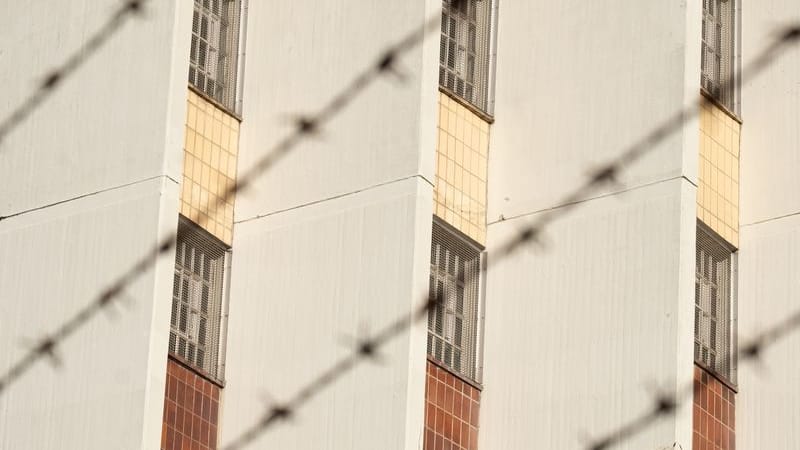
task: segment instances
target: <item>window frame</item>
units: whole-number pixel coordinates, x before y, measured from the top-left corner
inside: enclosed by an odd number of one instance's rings
[[[442,15],[439,33],[440,44],[439,53],[439,89],[491,122],[494,109],[494,88],[496,51],[497,0],[463,0],[467,6],[467,12],[449,10],[454,0],[442,0]],[[470,4],[484,3],[485,17],[479,16],[477,4],[475,11],[475,51],[470,52],[468,39],[460,41],[463,37],[469,35],[468,30],[471,22],[467,17],[466,32],[463,21],[455,21],[456,30],[451,30],[452,26],[445,26],[445,22],[451,23],[453,18],[461,17],[465,14],[470,15]],[[466,81],[468,74],[466,70],[468,55],[464,57],[464,76],[460,76],[458,72],[461,64],[456,57],[452,58],[452,68],[450,62],[451,46],[445,44],[454,44],[452,49],[463,50],[464,54],[472,53],[474,57],[473,82]],[[466,95],[466,85],[471,84],[474,92],[481,86],[481,93],[474,93],[472,100],[458,91],[457,85],[459,80],[465,85],[464,90]],[[481,34],[480,26],[485,26],[485,42],[478,42],[478,38]],[[448,82],[451,77],[453,86]],[[456,54],[462,53],[458,50]]]
[[[173,285],[170,315],[168,350],[170,357],[175,358],[213,382],[224,385],[225,345],[227,337],[227,326],[231,253],[230,247],[197,224],[184,216],[179,214],[178,235],[175,251],[175,263],[173,269]],[[186,344],[193,343],[197,350],[200,330],[199,324],[202,319],[202,286],[199,295],[193,285],[203,284],[203,280],[191,280],[203,276],[179,263],[181,244],[188,245],[199,241],[206,249],[211,248],[220,255],[211,259],[218,259],[219,263],[215,275],[209,274],[209,282],[217,285],[209,288],[209,295],[214,295],[216,299],[210,299],[206,319],[205,346],[206,358],[211,358],[209,364],[198,364],[197,359],[189,356],[184,352],[179,352],[179,338],[184,336]],[[189,309],[196,307],[197,311],[190,311],[195,317],[186,319],[186,329],[191,324],[197,326],[197,330],[180,331],[181,311],[184,302]],[[182,302],[181,297],[184,284],[190,286],[190,293],[186,296],[190,301]],[[183,276],[184,271],[190,271],[188,279]],[[197,249],[199,245],[192,245],[191,249]],[[176,281],[182,283],[178,287]],[[175,344],[173,349],[173,334]]]
[[[441,305],[437,305],[429,311],[426,332],[426,352],[429,359],[455,375],[473,384],[480,385],[482,378],[483,336],[486,264],[486,253],[480,245],[441,219],[434,216],[432,229],[431,252],[429,270],[429,296],[435,298],[434,289],[438,288],[440,275],[438,261],[434,262],[434,249],[437,242],[435,236],[437,226],[443,235],[457,245],[473,252],[476,265],[474,269],[474,284],[468,287],[465,274],[464,290],[469,289],[474,298],[470,300],[466,291],[462,296],[463,304],[461,316],[462,322],[461,332],[463,345],[458,348],[462,353],[460,367],[454,366],[454,361],[450,362],[437,356],[434,350],[437,338],[442,342],[442,356],[444,356],[444,348],[448,343],[448,336],[431,329],[436,326],[436,314]],[[450,338],[454,338],[457,315],[457,293],[452,302],[445,299],[444,304],[445,311],[442,317],[442,330],[446,325],[448,317],[452,316],[453,331]],[[453,279],[450,284],[458,284],[458,273],[444,275]],[[469,311],[472,317],[465,317]],[[443,286],[443,291],[447,292],[447,288]],[[455,344],[449,343],[455,350]]]
[[[244,33],[246,29],[244,0],[194,0],[192,26],[190,37],[190,48],[188,77],[188,84],[193,90],[228,112],[237,117],[241,110],[241,93],[244,38]],[[218,55],[213,62],[206,61],[201,66],[199,56],[205,55],[207,59],[211,51],[204,53],[200,51],[201,40],[210,45],[211,41],[201,36],[203,14],[207,12],[213,15],[210,4],[207,8],[203,2],[219,2],[221,8],[217,36],[213,37],[215,51]],[[217,86],[222,85],[220,92],[209,92],[207,82],[208,78]],[[214,65],[216,74],[213,78],[206,76],[209,72],[208,67]],[[198,18],[197,29],[195,29],[195,18]],[[203,83],[197,84],[202,75]],[[224,57],[227,61],[221,62]]]
[[[740,112],[740,99],[741,87],[740,71],[741,63],[741,0],[704,0],[701,4],[701,24],[700,89],[706,96],[738,120]],[[706,30],[709,16],[716,18],[713,23],[721,27],[715,33],[719,40],[719,48],[710,50],[712,54],[719,55],[719,77],[715,80],[706,76],[705,64],[709,47],[706,42],[708,34]],[[725,3],[730,3],[730,18],[721,18],[722,12],[718,15],[709,14],[706,7],[706,3],[720,6]],[[731,35],[728,39],[724,39],[722,25],[727,21]],[[729,67],[722,67],[726,60]],[[729,53],[726,58],[725,51]]]
[[[694,304],[695,322],[693,333],[693,355],[694,363],[721,380],[735,390],[737,385],[738,371],[738,253],[736,248],[725,240],[706,224],[698,219],[696,229],[695,260],[696,264],[695,271],[695,300]],[[701,292],[700,282],[701,278],[705,278],[697,264],[699,258],[700,242],[701,233],[729,255],[730,267],[729,279],[726,286],[728,295],[725,300],[727,304],[727,318],[723,318],[727,321],[728,330],[726,338],[727,342],[726,348],[727,356],[722,354],[723,362],[726,358],[728,362],[728,373],[722,373],[717,366],[720,364],[719,356],[715,357],[716,364],[707,361],[698,355],[698,347],[702,350],[704,337],[710,341],[713,336],[709,330],[708,336],[703,336],[698,329],[698,309],[704,312],[697,295]],[[715,355],[724,347],[720,344],[714,347]],[[722,314],[717,314],[718,318]],[[712,342],[708,342],[709,347]]]

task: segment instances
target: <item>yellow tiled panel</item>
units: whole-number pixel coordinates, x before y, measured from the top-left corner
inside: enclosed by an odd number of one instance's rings
[[[436,184],[434,192],[434,213],[477,242],[484,244],[486,231],[486,194],[489,124],[446,94],[440,92],[439,101],[439,113],[436,167]]]
[[[230,198],[223,202],[221,198],[234,182],[236,175],[236,156],[238,152],[239,122],[197,94],[190,90],[187,105],[184,156],[183,186],[181,192],[181,213],[227,244],[232,243],[233,211],[234,199]]]
[[[738,187],[739,171],[739,148],[740,124],[712,103],[707,102],[701,107],[699,120],[700,126],[700,149],[698,173],[697,217],[737,248],[739,244],[739,197]]]

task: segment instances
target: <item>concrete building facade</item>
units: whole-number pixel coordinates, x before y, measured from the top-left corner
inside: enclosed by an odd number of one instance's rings
[[[800,247],[798,134],[800,49],[790,46],[753,79],[740,75],[779,34],[776,24],[800,24],[800,7],[791,1],[703,0],[599,3],[481,0],[422,0],[413,2],[183,0],[146,3],[0,143],[0,374],[170,235],[177,239],[107,307],[57,346],[58,368],[41,361],[0,390],[0,449],[229,449],[275,406],[301,397],[290,417],[248,440],[246,448],[337,449],[579,449],[653,408],[656,391],[686,400],[651,425],[617,442],[624,449],[794,449],[800,446],[798,339],[793,334],[764,351],[761,370],[736,358],[738,343],[796,312]],[[0,104],[0,118],[24,101],[35,80],[88,41],[118,5],[117,1],[52,3],[39,0],[22,10],[0,3],[0,79],[8,89]],[[426,319],[404,323],[372,360],[360,361],[330,379],[318,377],[376,333],[430,301]],[[616,180],[570,195],[595,172],[682,111],[680,125],[649,141],[640,157],[617,167]],[[255,177],[252,170],[299,129],[291,148]],[[521,231],[552,216],[536,239],[505,250]],[[341,91],[350,93],[324,122],[307,122]],[[358,73],[383,61],[392,66],[351,85]],[[403,39],[411,41],[387,62],[385,51]]]

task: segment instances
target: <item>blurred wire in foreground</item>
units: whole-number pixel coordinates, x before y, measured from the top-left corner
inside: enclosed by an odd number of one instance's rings
[[[0,121],[0,146],[8,134],[21,124],[60,86],[101,48],[119,31],[127,20],[143,11],[146,0],[128,0],[120,4],[117,8],[97,31],[77,50],[66,59],[63,64],[49,72],[35,90],[22,101],[10,114]]]

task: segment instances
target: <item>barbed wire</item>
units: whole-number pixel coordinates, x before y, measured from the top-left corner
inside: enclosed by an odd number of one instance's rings
[[[698,113],[699,109],[706,100],[701,95],[699,100],[688,108],[683,108],[643,138],[622,151],[619,156],[591,174],[587,181],[569,194],[559,204],[564,206],[544,212],[539,218],[520,230],[517,235],[500,247],[495,256],[490,255],[489,261],[495,263],[508,257],[526,244],[538,241],[544,229],[556,219],[573,210],[591,193],[603,185],[616,182],[619,173],[654,148],[659,143],[680,129]],[[374,358],[382,345],[406,331],[415,315],[419,321],[427,317],[427,312],[442,299],[431,298],[429,293],[427,299],[415,314],[401,318],[370,339],[363,339],[354,351],[336,362],[304,386],[285,403],[278,403],[266,409],[261,417],[225,446],[222,450],[240,450],[265,433],[276,424],[293,416],[298,408],[338,378],[354,368],[358,362]],[[602,438],[588,445],[590,450],[604,450],[613,444],[644,429],[660,417],[675,410],[677,399],[666,395],[658,397],[653,410],[620,428],[608,437]],[[787,29],[746,68],[748,79],[753,78],[770,65],[786,46],[800,39],[800,25]],[[800,310],[789,324],[782,323],[767,336],[784,336],[793,327],[800,327]],[[745,71],[739,71],[734,77],[739,77]]]
[[[20,125],[39,107],[73,74],[113,37],[117,33],[121,30],[125,22],[132,17],[143,12],[145,4],[148,0],[127,0],[120,4],[98,30],[77,50],[68,57],[62,64],[45,75],[36,89],[30,94],[0,122],[0,145],[11,132]]]
[[[262,156],[212,203],[211,209],[219,208],[238,193],[246,189],[261,175],[267,171],[304,140],[319,133],[324,125],[345,108],[378,78],[387,74],[400,74],[397,64],[399,58],[419,44],[427,33],[438,30],[440,18],[436,16],[395,42],[380,54],[377,60],[360,73],[317,112],[297,118],[292,131]],[[42,338],[4,373],[0,377],[0,396],[14,382],[34,366],[37,361],[48,358],[54,363],[58,362],[56,351],[59,344],[73,334],[101,311],[105,309],[122,296],[127,286],[153,266],[158,258],[172,250],[177,242],[177,232],[173,232],[166,237],[91,301],[52,332]],[[126,8],[132,8],[131,4],[137,4],[137,8],[141,7],[141,1],[135,2],[125,2]],[[113,18],[121,15],[118,10],[107,23],[114,23]],[[200,220],[201,226],[209,219]]]
[[[383,52],[376,62],[355,78],[316,113],[297,118],[292,132],[279,142],[239,178],[216,202],[217,207],[245,189],[305,139],[318,133],[322,127],[360,95],[374,80],[388,73],[397,73],[396,63],[399,57],[422,42],[427,32],[438,30],[439,14]],[[230,450],[242,448],[257,438],[273,425],[292,416],[298,408],[355,367],[359,361],[374,358],[385,344],[406,331],[415,321],[425,319],[430,309],[441,300],[427,298],[420,306],[393,322],[370,338],[360,340],[354,351],[314,378],[287,401],[268,408],[257,422],[223,448]],[[693,118],[704,100],[673,115],[666,122],[626,149],[617,158],[593,172],[586,182],[566,196],[560,207],[546,211],[498,249],[495,259],[499,260],[507,257],[528,243],[538,241],[544,229],[559,217],[569,212],[591,193],[605,185],[618,182],[619,173]],[[23,375],[39,360],[48,358],[57,362],[56,350],[59,344],[120,297],[132,282],[152,267],[160,256],[172,250],[178,237],[174,233],[163,240],[120,277],[53,332],[44,337],[6,372],[0,378],[0,394]],[[0,125],[0,141],[35,110],[57,86],[110,38],[116,28],[132,13],[140,11],[144,0],[125,2],[83,48],[49,76],[39,88]],[[674,410],[682,399],[676,395],[663,395],[656,398],[655,406],[644,415],[625,424],[608,435],[589,444],[587,449],[604,450],[645,429],[657,419]],[[778,341],[800,326],[800,310],[761,334],[740,349],[739,356],[744,361],[758,359],[766,347]],[[786,29],[748,68],[748,76],[754,76],[770,65],[787,45],[800,39],[800,25]]]

